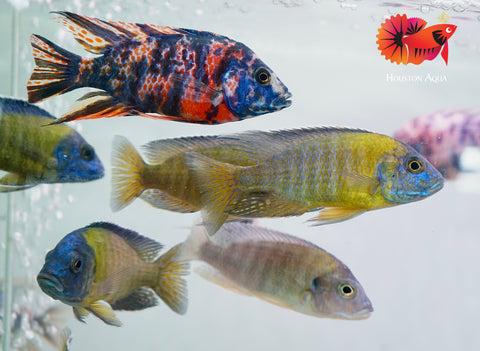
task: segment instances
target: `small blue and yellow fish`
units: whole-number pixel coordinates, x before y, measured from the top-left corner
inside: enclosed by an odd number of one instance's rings
[[[64,17],[60,20],[87,51],[104,55],[93,58],[83,58],[65,50],[39,35],[32,35],[31,40],[36,66],[27,84],[28,100],[32,103],[82,87],[98,88],[100,92],[88,93],[75,104],[70,111],[54,123],[83,119],[132,115],[194,123],[213,124],[236,121],[280,110],[291,105],[291,93],[270,68],[247,46],[223,36],[208,32],[188,29],[178,29],[165,26],[105,21],[68,12],[55,12]]]
[[[346,265],[329,253],[311,243],[292,236],[244,222],[225,223],[214,236],[209,239],[205,227],[201,225],[194,226],[191,234],[183,244],[180,254],[184,259],[199,260],[209,265],[196,270],[204,278],[231,290],[248,295],[252,295],[279,306],[317,317],[347,319],[367,319],[373,310],[371,303],[360,284]]]
[[[182,277],[188,273],[189,264],[178,260],[177,253],[180,246],[177,245],[158,258],[162,245],[135,232],[110,223],[97,222],[74,231],[63,238],[46,256],[45,263],[37,278],[38,284],[47,295],[73,307],[74,314],[81,322],[91,312],[108,324],[120,327],[121,323],[115,315],[114,310],[139,310],[158,305],[157,294],[173,311],[183,315],[187,308],[186,283]]]
[[[81,135],[71,128],[65,125],[43,127],[56,119],[46,111],[24,101],[10,98],[0,98],[0,169],[8,173],[0,178],[0,192],[5,192],[25,189],[43,183],[84,182],[98,179],[104,176],[104,168],[93,147],[84,140]]]
[[[299,215],[309,211],[321,210],[315,219],[318,223],[339,222],[356,216],[366,211],[398,205],[420,200],[440,190],[443,186],[444,180],[440,173],[423,157],[411,147],[388,136],[360,130],[341,128],[315,128],[305,130],[306,136],[302,136],[301,130],[272,132],[277,134],[275,140],[253,132],[237,135],[237,139],[245,142],[244,149],[253,165],[249,166],[240,166],[215,160],[195,152],[185,152],[184,159],[200,192],[203,219],[209,233],[213,235],[229,217],[277,217]]]

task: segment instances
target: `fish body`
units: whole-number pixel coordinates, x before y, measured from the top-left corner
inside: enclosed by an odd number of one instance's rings
[[[61,125],[45,128],[43,127],[56,119],[47,112],[24,101],[8,98],[0,98],[0,170],[9,172],[0,179],[0,191],[11,191],[24,189],[42,183],[83,182],[94,180],[103,177],[104,173],[103,165],[95,153],[94,148],[89,144],[73,129],[65,125]]]
[[[243,140],[253,146],[248,155],[252,160],[257,158],[258,163],[251,166],[240,166],[219,162],[194,152],[185,153],[184,158],[200,190],[204,223],[211,235],[230,217],[275,217],[300,215],[306,212],[321,209],[315,220],[321,223],[338,222],[355,216],[369,210],[378,209],[420,200],[442,189],[444,179],[434,167],[411,147],[388,136],[359,130],[340,128],[314,128],[307,131],[310,137],[297,139],[290,136],[281,139],[282,131],[276,132],[279,136],[277,144],[263,138],[256,138],[254,133],[247,134]]]
[[[137,233],[110,223],[98,222],[74,231],[63,238],[52,251],[47,254],[44,266],[36,278],[41,288],[49,296],[73,307],[75,316],[82,321],[91,312],[108,324],[117,326],[121,325],[113,310],[139,310],[157,305],[156,293],[173,311],[181,314],[185,313],[187,307],[186,292],[186,284],[181,276],[188,274],[188,264],[176,260],[177,246],[171,249],[163,255],[157,258],[162,245]]]
[[[368,317],[373,310],[371,304],[362,287],[346,265],[332,255],[311,243],[292,236],[244,222],[232,222],[224,224],[213,238],[208,238],[206,228],[200,225],[194,226],[192,233],[182,246],[181,255],[192,260],[198,260],[208,264],[208,268],[198,272],[204,277],[234,291],[249,295],[253,295],[274,304],[302,313],[318,317],[352,319],[363,319]]]
[[[462,154],[466,147],[480,147],[480,110],[476,109],[451,109],[423,115],[407,122],[403,125],[395,132],[394,137],[410,145],[432,163],[442,174],[446,179],[455,179],[461,170],[460,161]]]
[[[377,39],[378,48],[384,56],[392,62],[405,64],[412,63],[417,65],[426,60],[433,60],[440,53],[446,64],[448,64],[448,40],[456,30],[457,26],[450,24],[440,24],[426,27],[427,22],[419,18],[409,18],[405,15],[396,15],[391,17],[384,22],[378,30]]]
[[[29,102],[36,102],[81,87],[93,87],[102,91],[87,94],[75,104],[69,112],[55,123],[79,119],[135,115],[194,123],[214,124],[235,121],[279,110],[289,106],[291,94],[271,69],[262,62],[253,51],[243,44],[213,33],[188,29],[177,29],[164,26],[104,21],[68,12],[58,12],[62,17],[62,23],[88,51],[103,55],[95,58],[82,58],[63,49],[41,36],[32,35],[31,40],[36,66],[27,86]]]

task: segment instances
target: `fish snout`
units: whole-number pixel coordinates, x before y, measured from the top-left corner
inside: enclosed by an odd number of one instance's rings
[[[279,97],[274,100],[273,99],[272,105],[279,110],[283,109],[287,107],[291,106],[292,102],[293,101],[289,100],[292,96],[292,93],[291,93],[287,91],[286,93]]]
[[[37,281],[41,289],[47,294],[52,297],[56,296],[64,291],[64,287],[60,280],[55,276],[51,274],[43,272],[40,272],[37,276]]]

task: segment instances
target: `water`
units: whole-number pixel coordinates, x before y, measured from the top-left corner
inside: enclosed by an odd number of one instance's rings
[[[11,269],[13,278],[24,278],[31,283],[16,288],[10,307],[14,310],[21,304],[39,312],[54,302],[37,288],[34,278],[43,263],[45,253],[70,231],[98,220],[108,221],[133,229],[170,247],[184,239],[198,214],[185,215],[155,209],[138,200],[120,212],[112,213],[109,206],[111,142],[114,134],[126,135],[137,147],[151,140],[170,137],[238,132],[254,129],[276,129],[328,125],[357,127],[391,135],[404,122],[425,113],[448,108],[478,108],[480,44],[478,37],[480,4],[475,1],[429,1],[385,2],[308,0],[280,1],[81,1],[2,1],[0,5],[1,27],[0,94],[26,98],[25,85],[34,66],[28,36],[37,33],[78,54],[86,54],[49,14],[50,10],[68,10],[104,19],[149,23],[207,30],[223,34],[247,44],[274,70],[294,95],[292,108],[241,122],[215,126],[202,126],[132,117],[70,123],[95,147],[106,168],[106,178],[86,184],[42,185],[23,192],[13,193],[10,205],[4,195],[0,195],[0,223],[10,234],[11,267],[5,267],[5,231],[1,231],[1,272]],[[68,323],[73,335],[72,350],[191,350],[195,349],[228,350],[294,349],[357,350],[477,350],[480,346],[480,337],[476,329],[480,304],[478,297],[480,266],[480,232],[477,221],[480,179],[470,177],[465,181],[448,182],[441,192],[423,201],[366,214],[347,222],[321,227],[311,227],[304,222],[312,215],[283,219],[262,219],[260,224],[300,236],[326,249],[347,264],[362,284],[376,309],[371,317],[363,321],[316,319],[274,306],[254,298],[235,294],[213,285],[194,274],[188,277],[189,309],[185,316],[176,315],[164,305],[139,312],[118,312],[124,325],[120,329],[108,326],[91,316],[84,325],[70,317]],[[444,12],[458,28],[449,43],[449,66],[439,57],[420,65],[396,66],[380,56],[375,41],[378,28],[385,18],[398,13],[421,17],[433,25]],[[48,100],[40,105],[57,116],[63,113],[74,100],[85,93],[81,90]],[[23,334],[12,335],[12,341],[30,337],[45,350],[52,349],[44,339],[34,337],[25,327]],[[19,67],[12,79],[17,86],[14,94],[9,81],[15,65]],[[14,22],[18,20],[18,41],[12,41]],[[9,59],[16,42],[19,48],[14,61]],[[12,220],[7,222],[7,206]]]

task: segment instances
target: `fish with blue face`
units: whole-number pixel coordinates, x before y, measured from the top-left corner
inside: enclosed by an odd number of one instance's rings
[[[183,315],[187,308],[186,283],[182,276],[188,274],[189,264],[179,260],[177,254],[179,246],[175,246],[164,254],[159,256],[162,245],[133,231],[105,222],[97,222],[72,232],[64,237],[46,256],[44,265],[36,278],[41,289],[49,296],[73,307],[74,315],[82,322],[90,312],[109,325],[120,326],[121,322],[116,316],[114,310],[141,310],[158,304],[158,296],[174,311]]]
[[[291,94],[273,71],[246,45],[221,35],[204,31],[147,24],[106,21],[69,12],[58,12],[60,20],[86,50],[101,55],[97,57],[81,57],[62,48],[43,37],[33,34],[31,40],[36,66],[27,84],[28,100],[33,103],[82,87],[93,87],[101,90],[88,93],[72,106],[71,110],[54,123],[85,119],[131,115],[193,123],[216,124],[241,120],[281,110],[291,105]]]
[[[195,224],[191,234],[183,244],[180,255],[186,259],[200,261],[206,265],[198,267],[196,271],[204,278],[232,291],[247,295],[251,295],[273,304],[301,313],[317,317],[354,320],[368,318],[373,310],[371,303],[361,285],[347,266],[331,254],[309,242],[277,231],[261,227],[248,222],[228,222],[222,226],[215,236],[209,238],[205,226]]]
[[[43,183],[85,182],[101,178],[104,174],[104,168],[93,147],[85,141],[83,137],[73,129],[64,125],[43,127],[56,119],[45,110],[21,100],[9,98],[0,98],[0,170],[8,173],[0,178],[0,192],[5,192],[25,189]]]

